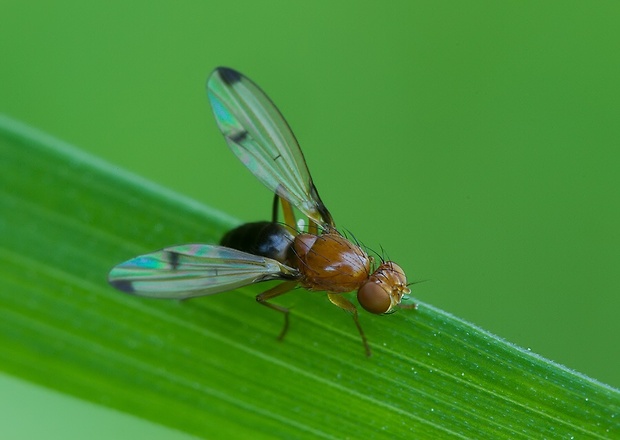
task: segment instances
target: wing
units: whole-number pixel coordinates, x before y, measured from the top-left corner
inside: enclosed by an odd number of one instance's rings
[[[127,293],[148,297],[180,299],[219,293],[262,281],[282,279],[295,280],[299,275],[297,270],[282,264],[278,261],[215,245],[191,244],[167,248],[129,260],[113,268],[108,277],[109,283],[117,289]]]
[[[219,128],[233,152],[258,179],[276,194],[295,206],[312,221],[324,229],[335,228],[331,215],[321,200],[313,183],[302,152],[293,133],[285,120],[276,107],[258,86],[237,71],[220,66],[211,74],[207,86],[208,96]]]

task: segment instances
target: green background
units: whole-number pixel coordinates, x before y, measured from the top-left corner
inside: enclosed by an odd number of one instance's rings
[[[269,218],[271,195],[235,160],[215,127],[203,88],[208,75],[218,64],[237,68],[258,83],[276,103],[297,134],[320,194],[339,224],[373,249],[383,248],[416,280],[430,280],[414,287],[414,296],[466,319],[521,346],[613,386],[620,387],[619,309],[620,225],[620,56],[620,2],[605,2],[381,2],[264,2],[107,2],[105,6],[81,2],[4,2],[0,30],[0,110],[121,166],[246,221]],[[34,402],[47,402],[69,422],[75,404],[46,391],[34,392],[29,400],[20,400],[25,384],[3,377],[2,396],[28,413]],[[130,418],[92,407],[93,426],[109,426],[109,416],[122,423]]]

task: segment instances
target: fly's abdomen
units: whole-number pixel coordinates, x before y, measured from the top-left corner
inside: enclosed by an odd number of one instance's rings
[[[260,222],[246,223],[226,233],[220,242],[220,245],[249,253],[262,256],[276,260],[284,264],[287,264],[289,249],[294,240],[294,236],[286,226],[272,222],[262,221]]]

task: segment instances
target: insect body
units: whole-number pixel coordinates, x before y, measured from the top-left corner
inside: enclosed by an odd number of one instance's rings
[[[331,303],[351,313],[368,356],[371,352],[359,321],[356,306],[341,294],[356,290],[358,301],[365,310],[375,314],[386,314],[395,311],[405,296],[410,293],[404,272],[398,265],[390,261],[384,261],[373,269],[373,260],[362,248],[339,233],[331,215],[323,203],[309,173],[303,154],[290,128],[275,106],[258,86],[235,70],[221,67],[214,71],[207,84],[208,95],[218,125],[232,151],[257,178],[275,193],[272,220],[241,225],[225,235],[219,245],[195,244],[170,247],[129,260],[113,268],[108,276],[111,286],[127,293],[151,297],[180,299],[213,294],[268,280],[280,280],[284,282],[256,296],[258,302],[284,314],[285,322],[279,337],[283,338],[288,328],[289,309],[269,301],[299,285],[308,290],[326,292]],[[298,232],[294,207],[308,218],[307,232]],[[283,209],[284,225],[278,222],[278,203]]]

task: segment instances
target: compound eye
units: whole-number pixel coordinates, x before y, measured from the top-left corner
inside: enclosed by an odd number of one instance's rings
[[[391,307],[391,299],[389,294],[385,289],[382,282],[378,282],[370,280],[359,288],[357,295],[358,302],[368,312],[376,314],[383,314],[389,311]]]

